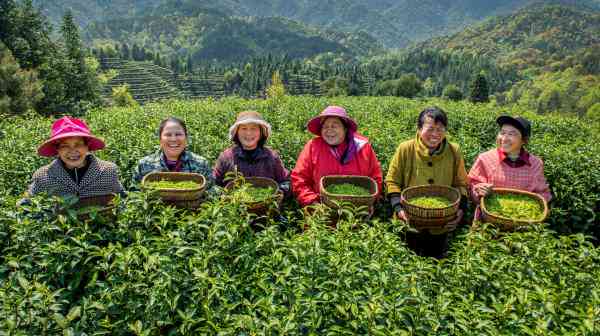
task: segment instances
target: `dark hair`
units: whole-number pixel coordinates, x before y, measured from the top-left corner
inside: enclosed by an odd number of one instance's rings
[[[160,138],[161,135],[164,128],[168,122],[172,122],[176,123],[182,127],[184,131],[185,136],[187,137],[187,130],[186,125],[184,121],[178,118],[174,117],[169,117],[163,120],[162,120],[159,126],[158,131],[158,137]]]
[[[418,127],[420,130],[423,126],[426,117],[429,117],[433,119],[435,123],[440,123],[447,127],[448,121],[446,113],[439,107],[433,106],[434,107],[429,107],[420,112],[418,119]]]

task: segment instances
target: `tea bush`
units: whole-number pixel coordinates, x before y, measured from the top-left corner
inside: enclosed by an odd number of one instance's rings
[[[13,117],[0,122],[0,183],[2,187],[0,214],[0,335],[89,335],[262,334],[485,335],[600,335],[600,252],[584,234],[597,234],[598,218],[596,213],[600,195],[600,138],[597,127],[572,119],[533,115],[523,111],[498,111],[490,106],[458,102],[409,100],[397,98],[346,98],[332,99],[283,96],[274,101],[229,98],[221,100],[174,101],[131,108],[115,108],[92,111],[86,118],[94,132],[107,140],[107,148],[97,154],[118,164],[125,185],[131,185],[132,171],[139,159],[157,148],[156,126],[163,117],[174,114],[186,120],[192,138],[190,148],[213,161],[228,144],[227,129],[239,110],[258,109],[273,125],[273,136],[269,143],[278,150],[289,169],[310,135],[304,128],[307,120],[329,104],[343,105],[358,122],[360,131],[370,138],[385,170],[398,142],[415,137],[417,112],[434,103],[449,112],[449,135],[462,146],[468,167],[479,153],[493,147],[497,127],[493,122],[500,113],[524,114],[534,122],[533,137],[528,149],[545,160],[545,171],[555,197],[547,227],[527,232],[503,234],[486,225],[477,230],[461,229],[453,240],[449,258],[439,261],[415,256],[402,241],[407,228],[399,222],[387,219],[380,205],[374,219],[365,223],[357,213],[343,208],[338,230],[332,231],[319,210],[314,217],[304,218],[292,201],[285,205],[284,219],[268,219],[261,230],[252,229],[253,215],[249,215],[243,203],[224,198],[209,199],[199,211],[189,212],[165,206],[150,192],[133,192],[119,202],[115,220],[96,217],[80,222],[74,212],[58,212],[53,203],[41,195],[21,210],[13,205],[26,186],[33,170],[49,161],[35,155],[36,146],[47,137],[51,119]]]

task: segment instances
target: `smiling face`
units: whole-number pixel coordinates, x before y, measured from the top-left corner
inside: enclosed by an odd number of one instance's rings
[[[160,137],[160,146],[167,159],[174,161],[178,159],[180,155],[185,149],[187,145],[187,137],[186,133],[184,129],[181,125],[176,122],[172,121],[167,121],[164,127],[161,132]]]
[[[435,149],[441,144],[445,137],[446,131],[446,127],[442,123],[438,122],[436,123],[432,117],[426,116],[422,126],[419,130],[419,135],[421,140],[427,147],[431,149]]]
[[[517,128],[513,126],[508,124],[503,124],[497,136],[496,141],[497,146],[503,151],[508,154],[517,155],[520,151],[525,142],[520,132]]]
[[[252,123],[247,124],[243,124],[238,127],[237,134],[238,139],[244,149],[251,150],[256,148],[262,136],[261,132],[261,128],[258,124]]]
[[[89,151],[88,147],[83,137],[69,137],[59,141],[56,145],[59,158],[61,159],[65,166],[69,169],[78,168],[82,167],[85,163],[85,159]]]
[[[346,128],[340,119],[336,117],[329,117],[322,122],[321,135],[326,142],[330,145],[333,146],[341,144],[344,140],[346,136]]]

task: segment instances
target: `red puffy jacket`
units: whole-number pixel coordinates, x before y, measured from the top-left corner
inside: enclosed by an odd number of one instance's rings
[[[320,201],[319,188],[319,183],[322,176],[333,175],[353,175],[368,176],[372,178],[377,182],[379,195],[381,194],[382,180],[382,173],[380,164],[367,138],[358,134],[354,134],[358,145],[357,154],[347,164],[343,165],[335,158],[331,148],[322,137],[316,137],[307,142],[299,156],[296,165],[291,174],[292,190],[301,205],[304,206]]]

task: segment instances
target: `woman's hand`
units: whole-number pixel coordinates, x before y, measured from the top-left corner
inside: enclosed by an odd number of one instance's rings
[[[492,192],[492,189],[493,185],[489,183],[479,183],[474,186],[474,190],[476,194],[478,197],[482,197],[486,196]]]
[[[408,218],[404,210],[399,210],[401,211],[396,212],[396,218],[405,222],[406,223],[408,223]]]

